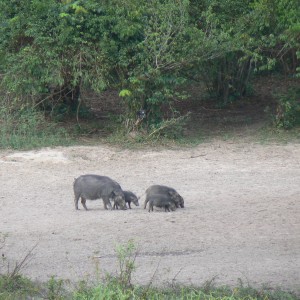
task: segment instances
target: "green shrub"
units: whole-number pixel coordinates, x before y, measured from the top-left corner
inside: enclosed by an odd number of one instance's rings
[[[287,94],[279,96],[277,99],[277,107],[276,114],[274,119],[276,127],[280,128],[289,129],[290,129],[299,125],[300,125],[300,88],[296,88],[298,89],[290,89]]]
[[[50,300],[54,300],[65,299],[64,294],[65,296],[66,292],[64,286],[64,281],[61,279],[56,279],[53,275],[48,282],[47,285],[46,295],[47,294],[45,298]]]
[[[12,277],[10,273],[6,275],[0,275],[0,299],[25,299],[25,296],[34,295],[36,292],[35,286],[31,280],[21,275],[17,274],[13,276]]]
[[[115,283],[121,287],[125,290],[128,288],[132,287],[132,285],[131,281],[132,275],[136,268],[135,264],[135,260],[137,255],[137,248],[133,241],[134,240],[130,240],[125,244],[118,245],[116,246],[117,260],[118,258],[119,271],[117,276],[113,277],[110,275],[108,276],[109,282],[110,283]]]
[[[22,271],[31,258],[35,245],[21,260],[13,263],[9,260],[2,251],[0,262],[0,299],[22,299],[26,296],[33,295],[36,293],[36,288],[32,281],[22,275]],[[6,239],[7,235],[0,232],[0,249],[4,249]]]
[[[30,108],[17,109],[17,108],[10,109],[5,105],[0,108],[0,148],[27,149],[39,147],[52,146],[64,144],[69,144],[70,140],[67,133],[64,129],[56,127],[55,123],[47,121],[41,112]]]

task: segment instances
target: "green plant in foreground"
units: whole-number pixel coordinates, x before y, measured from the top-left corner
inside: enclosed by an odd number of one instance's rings
[[[134,285],[131,283],[132,275],[136,268],[135,261],[137,254],[137,248],[132,239],[127,242],[116,246],[116,251],[119,268],[117,275],[107,275],[105,282],[99,282],[95,285],[85,281],[79,282],[76,288],[66,290],[67,281],[52,276],[48,282],[41,284],[34,283],[29,279],[24,277],[18,273],[13,276],[10,274],[0,275],[0,300],[5,299],[38,299],[61,300],[65,299],[84,300],[106,300],[139,299],[143,300],[148,299],[153,299],[158,300],[162,299],[203,300],[298,300],[297,296],[291,293],[280,290],[268,289],[255,289],[248,285],[246,285],[240,280],[238,286],[234,288],[224,287],[216,287],[214,283],[214,278],[208,281],[201,287],[167,284],[163,287],[159,288],[148,285],[147,287]]]
[[[64,281],[61,279],[56,279],[53,275],[48,282],[47,285],[47,296],[46,298],[50,300],[54,300],[65,299],[64,295],[66,294],[64,287]]]
[[[30,260],[32,256],[33,251],[36,246],[35,246],[30,250],[29,250],[25,256],[20,261],[16,262],[11,266],[11,263],[4,253],[1,254],[0,269],[0,299],[19,299],[23,295],[33,295],[36,291],[34,283],[29,279],[25,277],[21,274],[23,269],[24,269]],[[7,236],[8,235],[0,233],[0,249],[4,249],[4,243]],[[15,295],[11,298],[10,295]]]
[[[115,278],[117,282],[121,287],[128,288],[132,287],[131,278],[132,280],[132,275],[136,268],[135,264],[135,260],[137,255],[137,250],[136,246],[133,241],[134,240],[130,240],[125,244],[116,246],[116,250],[119,267],[119,273]]]
[[[36,289],[34,283],[29,279],[21,275],[9,276],[11,275],[0,275],[0,299],[20,299],[25,297],[26,296],[34,295],[36,293]]]

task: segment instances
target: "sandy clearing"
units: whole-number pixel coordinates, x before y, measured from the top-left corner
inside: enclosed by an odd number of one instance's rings
[[[107,146],[58,148],[24,152],[0,152],[0,232],[9,234],[2,252],[11,260],[20,260],[27,251],[37,244],[34,256],[24,272],[34,279],[47,280],[52,275],[71,280],[95,276],[95,269],[98,265],[102,275],[116,270],[115,244],[134,239],[139,248],[139,254],[136,261],[137,269],[133,278],[134,282],[148,284],[156,269],[154,281],[158,284],[175,278],[179,282],[199,285],[216,276],[216,283],[236,285],[239,278],[256,286],[267,284],[300,292],[300,144],[272,145],[214,142],[189,149],[173,150],[143,150],[135,151],[115,149]],[[72,185],[75,176],[91,173],[109,176],[119,182],[124,189],[133,191],[140,197],[150,184],[165,184],[173,187],[184,197],[186,207],[169,213],[158,211],[150,214],[142,208],[144,197],[140,201],[140,206],[126,211],[104,211],[102,201],[87,201],[88,211],[74,209]]]

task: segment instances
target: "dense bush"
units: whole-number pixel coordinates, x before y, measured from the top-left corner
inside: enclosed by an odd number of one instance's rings
[[[282,95],[277,97],[277,108],[275,116],[275,123],[278,128],[290,129],[291,128],[297,125],[300,125],[300,88],[296,88],[298,89],[290,89],[288,93],[286,95]]]
[[[224,104],[236,100],[247,92],[249,79],[256,72],[275,69],[290,76],[299,75],[299,44],[300,28],[298,0],[258,0],[246,1],[228,0],[224,1],[210,0],[155,0],[151,1],[125,0],[119,1],[73,0],[30,0],[20,1],[3,0],[0,4],[0,95],[9,94],[12,101],[16,98],[22,100],[15,103],[56,112],[58,107],[65,107],[65,113],[75,112],[82,101],[82,91],[87,88],[99,93],[109,87],[119,90],[127,109],[123,116],[124,122],[129,127],[134,125],[137,110],[144,109],[147,113],[147,128],[159,127],[165,117],[164,113],[166,109],[172,111],[173,100],[183,100],[186,96],[185,86],[189,81],[200,82],[204,81],[211,95],[221,100]],[[172,119],[176,115],[168,114]]]
[[[52,123],[47,120],[42,112],[26,107],[18,109],[19,110],[13,108],[9,109],[9,106],[2,106],[0,109],[0,148],[4,148],[21,149],[60,145],[67,145],[71,142],[69,136],[65,130]]]

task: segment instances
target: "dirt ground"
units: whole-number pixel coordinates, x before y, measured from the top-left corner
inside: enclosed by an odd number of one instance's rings
[[[48,280],[51,275],[74,281],[81,279],[94,278],[97,271],[101,276],[108,272],[115,272],[117,268],[115,246],[133,239],[139,248],[133,282],[147,285],[152,279],[155,285],[173,281],[181,283],[201,285],[206,281],[214,278],[217,285],[225,284],[237,285],[239,277],[244,283],[259,287],[264,284],[300,292],[300,144],[275,145],[263,145],[252,143],[236,143],[213,141],[193,148],[172,150],[123,150],[100,146],[58,148],[24,152],[0,151],[0,232],[8,235],[1,250],[10,262],[19,261],[36,245],[31,258],[22,272],[33,279]],[[109,176],[119,182],[123,189],[132,191],[141,197],[139,207],[124,211],[104,211],[102,200],[87,201],[88,211],[84,211],[80,203],[80,211],[75,211],[73,199],[73,179],[83,174],[97,174]],[[144,192],[151,184],[164,184],[175,188],[185,199],[185,208],[166,213],[158,210],[151,213],[143,209]]]

